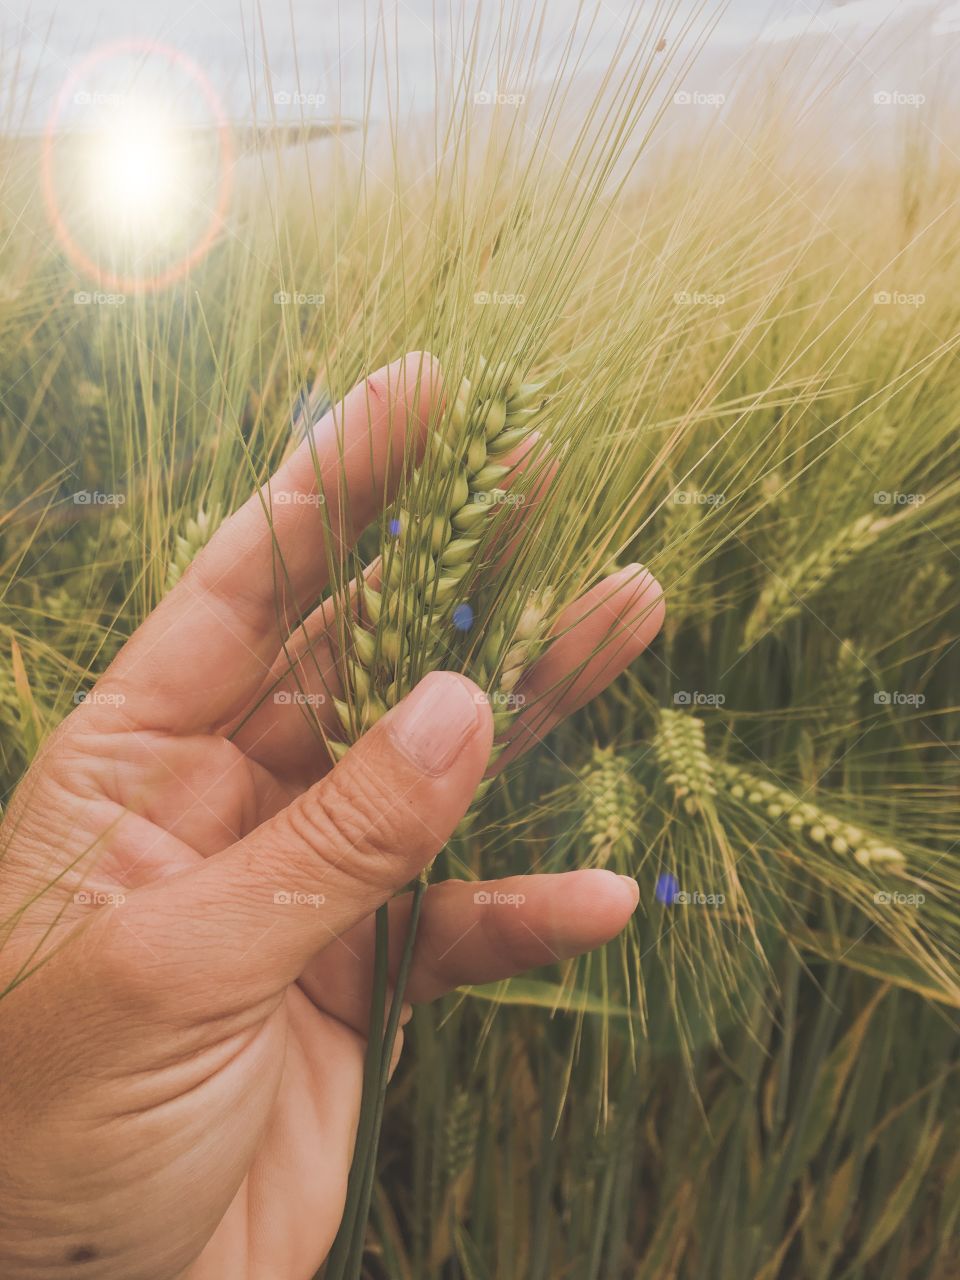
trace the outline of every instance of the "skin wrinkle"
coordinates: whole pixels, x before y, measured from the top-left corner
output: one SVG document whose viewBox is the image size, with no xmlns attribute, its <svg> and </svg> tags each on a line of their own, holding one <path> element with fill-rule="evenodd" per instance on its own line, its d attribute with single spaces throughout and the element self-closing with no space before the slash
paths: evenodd
<svg viewBox="0 0 960 1280">
<path fill-rule="evenodd" d="M 61 881 L 70 914 L 54 922 L 50 952 L 39 971 L 0 1002 L 0 1038 L 22 1048 L 0 1076 L 0 1122 L 16 1139 L 0 1151 L 0 1216 L 26 1198 L 34 1208 L 0 1243 L 0 1273 L 12 1280 L 61 1280 L 67 1248 L 97 1247 L 100 1256 L 81 1265 L 92 1280 L 292 1280 L 313 1273 L 330 1247 L 342 1208 L 360 1101 L 364 1040 L 372 962 L 372 913 L 432 860 L 468 806 L 489 759 L 490 709 L 443 776 L 427 776 L 389 745 L 389 717 L 416 713 L 417 689 L 355 746 L 333 772 L 326 772 L 313 735 L 300 757 L 317 768 L 303 792 L 257 732 L 231 746 L 209 729 L 255 698 L 283 657 L 280 636 L 251 637 L 249 616 L 223 614 L 231 574 L 251 592 L 273 603 L 274 548 L 260 509 L 247 523 L 265 542 L 240 565 L 229 521 L 206 544 L 207 582 L 217 582 L 221 604 L 197 606 L 197 579 L 177 585 L 121 653 L 100 692 L 124 688 L 124 705 L 85 703 L 54 735 L 14 800 L 2 832 L 6 871 L 35 876 L 64 868 L 66 840 L 96 808 L 105 826 L 118 819 L 98 864 L 99 884 L 124 890 L 122 905 L 84 908 L 69 901 L 73 883 Z M 533 877 L 523 884 L 529 901 L 509 919 L 496 920 L 499 906 L 476 907 L 468 883 L 427 893 L 423 950 L 415 955 L 410 994 L 512 975 L 531 959 L 581 951 L 616 934 L 635 902 L 610 875 L 590 912 L 583 911 L 574 879 Z M 350 508 L 375 511 L 387 479 L 405 458 L 404 409 L 392 407 L 394 373 L 382 375 L 387 401 L 373 425 L 380 462 L 371 470 L 367 392 L 361 387 L 337 417 L 350 433 Z M 36 903 L 0 953 L 0 982 L 17 971 L 45 914 L 62 901 L 54 893 Z M 290 561 L 294 595 L 315 595 L 317 565 L 304 555 Z M 277 891 L 315 892 L 323 868 L 324 909 L 276 901 Z M 316 433 L 328 467 L 337 466 L 330 416 Z M 4 912 L 15 905 L 16 885 L 6 874 L 0 886 Z M 225 820 L 229 832 L 250 828 L 237 844 L 208 834 Z M 64 775 L 82 776 L 82 800 L 58 783 Z M 392 909 L 400 942 L 404 904 Z M 431 680 L 462 680 L 439 672 Z"/>
</svg>

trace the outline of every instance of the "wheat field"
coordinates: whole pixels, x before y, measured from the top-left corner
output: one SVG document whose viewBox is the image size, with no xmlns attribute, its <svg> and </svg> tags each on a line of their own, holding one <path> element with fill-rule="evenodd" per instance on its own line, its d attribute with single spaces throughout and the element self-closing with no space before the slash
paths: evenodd
<svg viewBox="0 0 960 1280">
<path fill-rule="evenodd" d="M 830 136 L 857 53 L 768 55 L 738 69 L 728 91 L 697 70 L 718 6 L 672 2 L 638 7 L 589 70 L 579 60 L 603 6 L 579 5 L 565 44 L 543 36 L 543 4 L 503 4 L 492 45 L 468 5 L 437 35 L 436 94 L 427 111 L 393 109 L 388 19 L 373 24 L 366 76 L 388 106 L 315 131 L 266 119 L 235 147 L 230 201 L 204 254 L 167 281 L 170 246 L 134 257 L 123 240 L 94 280 L 48 223 L 37 147 L 15 130 L 29 82 L 7 86 L 0 189 L 0 781 L 4 806 L 41 746 L 227 517 L 363 374 L 409 351 L 431 351 L 453 389 L 431 450 L 382 521 L 332 563 L 330 601 L 345 636 L 340 736 L 315 724 L 317 745 L 337 757 L 429 669 L 468 671 L 493 698 L 502 752 L 526 669 L 561 610 L 608 571 L 639 561 L 663 584 L 667 620 L 652 649 L 598 698 L 488 782 L 430 875 L 466 879 L 600 865 L 637 879 L 641 905 L 628 930 L 603 950 L 417 1008 L 366 1161 L 353 1238 L 325 1274 L 403 1280 L 943 1280 L 956 1277 L 960 1182 L 956 1037 L 960 987 L 960 362 L 960 138 L 949 85 L 930 77 L 923 104 L 891 102 L 853 146 Z M 379 579 L 365 591 L 368 626 L 357 624 L 348 583 L 376 562 Z M 514 486 L 498 459 L 533 437 L 532 461 Z M 57 140 L 55 164 L 70 171 L 82 143 Z M 469 629 L 449 610 L 469 597 Z M 502 534 L 522 510 L 522 539 Z"/>
</svg>

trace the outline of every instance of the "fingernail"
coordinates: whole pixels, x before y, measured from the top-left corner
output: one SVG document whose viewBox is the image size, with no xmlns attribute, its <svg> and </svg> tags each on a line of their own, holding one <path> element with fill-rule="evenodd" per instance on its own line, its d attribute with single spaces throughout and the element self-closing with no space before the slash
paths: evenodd
<svg viewBox="0 0 960 1280">
<path fill-rule="evenodd" d="M 634 561 L 611 574 L 609 581 L 619 587 L 629 582 L 635 582 L 639 584 L 644 578 L 649 576 L 643 566 Z"/>
<path fill-rule="evenodd" d="M 432 775 L 440 775 L 450 768 L 479 723 L 479 708 L 476 696 L 462 679 L 450 673 L 435 672 L 427 676 L 398 706 L 395 714 L 389 718 L 390 731 L 398 748 L 419 770 Z"/>
<path fill-rule="evenodd" d="M 619 875 L 620 879 L 630 885 L 635 907 L 639 904 L 639 886 L 635 878 L 628 875 Z"/>
</svg>

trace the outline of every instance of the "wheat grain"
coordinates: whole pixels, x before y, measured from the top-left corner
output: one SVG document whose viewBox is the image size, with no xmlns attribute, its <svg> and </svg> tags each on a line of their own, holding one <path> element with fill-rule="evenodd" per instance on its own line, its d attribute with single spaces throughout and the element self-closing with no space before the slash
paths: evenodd
<svg viewBox="0 0 960 1280">
<path fill-rule="evenodd" d="M 461 1087 L 456 1089 L 450 1103 L 444 1123 L 443 1148 L 443 1169 L 448 1180 L 453 1181 L 472 1165 L 475 1158 L 479 1134 L 479 1109 L 467 1089 Z"/>
<path fill-rule="evenodd" d="M 636 816 L 643 794 L 642 788 L 631 772 L 629 765 L 617 756 L 612 747 L 595 747 L 590 760 L 579 771 L 587 792 L 583 818 L 583 827 L 590 846 L 590 860 L 593 865 L 605 867 L 616 854 L 629 852 L 633 844 Z"/>
<path fill-rule="evenodd" d="M 802 799 L 789 790 L 735 765 L 721 763 L 716 766 L 717 772 L 728 794 L 761 814 L 772 822 L 784 822 L 794 831 L 816 846 L 829 849 L 838 856 L 851 856 L 861 867 L 900 870 L 907 860 L 900 850 L 853 824 L 845 822 L 818 805 Z"/>
<path fill-rule="evenodd" d="M 799 614 L 806 601 L 823 589 L 846 565 L 875 543 L 892 521 L 892 517 L 877 517 L 866 515 L 843 528 L 830 539 L 781 575 L 773 574 L 766 583 L 744 627 L 742 649 L 750 648 L 763 634 L 773 633 L 787 621 Z"/>
<path fill-rule="evenodd" d="M 166 580 L 166 590 L 169 591 L 180 579 L 187 568 L 202 548 L 213 536 L 222 521 L 219 508 L 215 507 L 209 512 L 201 505 L 196 515 L 188 520 L 182 533 L 177 535 L 174 547 L 174 554 L 168 566 Z"/>
<path fill-rule="evenodd" d="M 675 797 L 682 802 L 684 810 L 691 815 L 701 812 L 711 804 L 716 791 L 712 765 L 706 749 L 703 721 L 695 716 L 663 708 L 659 714 L 659 724 L 653 745 L 655 754 L 663 770 L 665 782 L 672 787 Z"/>
<path fill-rule="evenodd" d="M 333 703 L 349 740 L 354 740 L 399 700 L 413 678 L 437 668 L 457 631 L 470 630 L 474 614 L 463 596 L 465 579 L 478 567 L 480 549 L 490 521 L 507 496 L 500 485 L 511 471 L 502 456 L 530 438 L 543 403 L 540 385 L 525 384 L 503 365 L 493 368 L 482 361 L 476 385 L 463 378 L 448 417 L 429 435 L 426 459 L 411 478 L 408 506 L 398 505 L 388 519 L 381 548 L 382 578 L 379 587 L 364 585 L 362 616 L 352 628 L 352 650 L 343 666 L 344 684 L 350 698 Z M 496 731 L 500 737 L 521 704 L 513 694 L 521 675 L 538 648 L 553 599 L 548 590 L 526 599 L 512 630 L 500 623 L 486 637 L 472 676 L 492 694 Z M 346 744 L 330 744 L 335 758 L 343 753 Z"/>
</svg>

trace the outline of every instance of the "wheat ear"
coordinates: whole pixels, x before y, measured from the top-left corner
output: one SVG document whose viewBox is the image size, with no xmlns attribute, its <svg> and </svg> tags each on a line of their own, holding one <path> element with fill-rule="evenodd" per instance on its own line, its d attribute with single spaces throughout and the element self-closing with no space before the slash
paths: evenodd
<svg viewBox="0 0 960 1280">
<path fill-rule="evenodd" d="M 507 495 L 500 486 L 511 470 L 502 458 L 530 438 L 543 403 L 541 385 L 524 383 L 503 365 L 494 368 L 483 363 L 475 386 L 466 378 L 461 381 L 450 416 L 428 436 L 428 456 L 411 478 L 409 507 L 397 506 L 387 520 L 381 547 L 382 580 L 377 588 L 365 583 L 362 592 L 362 616 L 351 630 L 349 655 L 344 665 L 344 685 L 352 697 L 333 703 L 349 742 L 330 744 L 335 758 L 400 699 L 414 676 L 414 653 L 417 677 L 439 667 L 458 626 L 457 607 L 470 610 L 462 596 L 465 579 L 478 567 L 480 548 L 492 517 Z M 552 600 L 548 592 L 527 601 L 502 660 L 498 653 L 508 638 L 502 627 L 486 638 L 474 675 L 478 682 L 503 696 L 502 704 L 495 703 L 495 723 L 501 732 L 517 708 L 507 701 L 534 649 Z M 430 499 L 435 509 L 424 513 L 409 509 Z"/>
<path fill-rule="evenodd" d="M 829 849 L 838 856 L 851 856 L 861 867 L 900 870 L 906 863 L 905 855 L 898 849 L 831 814 L 820 806 L 804 800 L 788 790 L 735 765 L 721 763 L 716 766 L 717 772 L 730 796 L 762 814 L 764 818 L 774 822 L 785 821 L 789 827 L 815 846 Z"/>
<path fill-rule="evenodd" d="M 672 786 L 675 796 L 689 815 L 699 813 L 710 806 L 717 790 L 711 761 L 706 749 L 703 721 L 692 715 L 663 708 L 659 712 L 659 723 L 653 744 L 654 752 L 665 773 L 665 781 Z"/>
<path fill-rule="evenodd" d="M 800 613 L 805 601 L 824 588 L 847 564 L 872 545 L 892 522 L 893 517 L 877 517 L 866 515 L 846 526 L 782 575 L 772 575 L 764 587 L 744 627 L 742 649 L 750 648 L 763 634 L 775 632 L 786 622 Z"/>
<path fill-rule="evenodd" d="M 176 536 L 173 557 L 168 566 L 165 587 L 168 592 L 178 582 L 187 568 L 199 552 L 213 536 L 220 524 L 222 519 L 219 507 L 212 508 L 209 512 L 201 505 L 196 515 L 188 520 L 182 532 Z"/>
<path fill-rule="evenodd" d="M 636 825 L 636 816 L 643 794 L 642 788 L 622 759 L 617 756 L 612 747 L 595 747 L 588 763 L 578 771 L 588 793 L 583 820 L 584 831 L 589 841 L 591 865 L 604 867 L 619 852 L 629 852 L 632 847 Z"/>
</svg>

